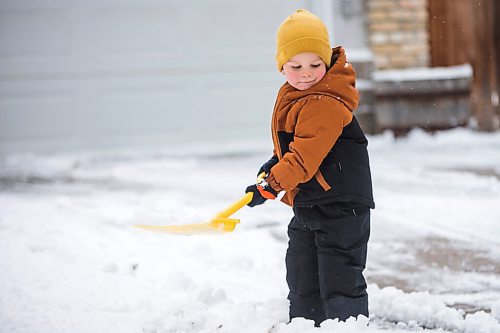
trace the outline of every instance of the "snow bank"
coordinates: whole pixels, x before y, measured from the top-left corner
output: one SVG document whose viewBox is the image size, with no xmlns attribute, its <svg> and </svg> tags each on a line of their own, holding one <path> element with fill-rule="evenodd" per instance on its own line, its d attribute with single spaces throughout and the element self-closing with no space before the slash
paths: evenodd
<svg viewBox="0 0 500 333">
<path fill-rule="evenodd" d="M 410 328 L 420 327 L 434 329 L 441 329 L 449 331 L 455 331 L 463 333 L 496 333 L 500 332 L 500 323 L 490 314 L 481 311 L 471 314 L 464 315 L 463 311 L 458 310 L 449 307 L 435 296 L 427 292 L 420 292 L 404 293 L 403 291 L 393 287 L 389 287 L 381 289 L 374 285 L 370 285 L 369 291 L 370 297 L 370 309 L 373 318 L 379 318 L 404 325 Z"/>
<path fill-rule="evenodd" d="M 320 328 L 314 328 L 314 321 L 301 318 L 294 318 L 290 324 L 280 323 L 279 326 L 272 330 L 273 333 L 296 333 L 300 332 L 307 333 L 333 332 L 344 333 L 352 333 L 361 332 L 365 333 L 376 332 L 380 332 L 377 329 L 368 327 L 369 318 L 361 316 L 356 319 L 352 317 L 345 322 L 340 322 L 337 320 L 327 320 L 322 323 Z"/>
</svg>

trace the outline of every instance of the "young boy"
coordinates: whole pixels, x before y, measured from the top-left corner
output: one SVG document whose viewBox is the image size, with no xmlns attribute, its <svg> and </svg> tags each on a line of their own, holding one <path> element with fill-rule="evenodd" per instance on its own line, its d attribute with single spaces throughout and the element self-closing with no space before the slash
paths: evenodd
<svg viewBox="0 0 500 333">
<path fill-rule="evenodd" d="M 280 26 L 277 33 L 277 67 L 285 76 L 287 82 L 279 90 L 272 118 L 272 135 L 274 146 L 274 156 L 261 167 L 258 173 L 266 172 L 265 179 L 258 184 L 249 186 L 245 191 L 254 193 L 253 199 L 248 205 L 252 207 L 263 203 L 268 199 L 274 199 L 280 191 L 285 191 L 282 201 L 293 207 L 294 216 L 288 227 L 289 245 L 286 255 L 287 281 L 289 288 L 290 318 L 303 317 L 314 320 L 317 327 L 323 320 L 338 318 L 343 321 L 351 316 L 368 315 L 368 299 L 365 280 L 362 273 L 365 267 L 367 247 L 370 229 L 370 208 L 374 208 L 370 170 L 367 149 L 367 140 L 352 112 L 358 105 L 359 96 L 355 86 L 355 72 L 348 62 L 343 47 L 331 48 L 326 27 L 320 19 L 302 8 L 289 16 Z"/>
</svg>

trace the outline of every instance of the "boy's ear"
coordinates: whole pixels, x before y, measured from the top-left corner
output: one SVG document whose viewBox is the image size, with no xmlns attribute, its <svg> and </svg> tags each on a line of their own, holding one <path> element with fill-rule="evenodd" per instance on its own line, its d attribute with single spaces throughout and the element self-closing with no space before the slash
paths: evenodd
<svg viewBox="0 0 500 333">
<path fill-rule="evenodd" d="M 285 74 L 285 72 L 283 68 L 281 71 L 281 72 L 284 76 Z"/>
</svg>

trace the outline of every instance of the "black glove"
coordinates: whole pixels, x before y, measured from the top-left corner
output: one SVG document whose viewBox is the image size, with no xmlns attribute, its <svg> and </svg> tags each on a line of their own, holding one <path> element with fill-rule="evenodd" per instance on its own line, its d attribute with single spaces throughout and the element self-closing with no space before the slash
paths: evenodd
<svg viewBox="0 0 500 333">
<path fill-rule="evenodd" d="M 278 193 L 267 183 L 266 179 L 262 179 L 256 184 L 247 187 L 245 193 L 252 192 L 253 196 L 251 203 L 246 204 L 251 207 L 262 204 L 268 199 L 274 199 L 277 197 Z"/>
<path fill-rule="evenodd" d="M 258 189 L 256 184 L 255 184 L 248 186 L 245 191 L 245 193 L 252 192 L 253 194 L 252 200 L 251 202 L 247 204 L 249 207 L 252 207 L 263 204 L 267 199 L 263 197 Z"/>
<path fill-rule="evenodd" d="M 265 172 L 266 175 L 270 173 L 271 168 L 276 164 L 277 164 L 279 160 L 277 156 L 275 155 L 273 155 L 267 162 L 262 165 L 257 174 L 258 177 L 262 172 Z"/>
</svg>

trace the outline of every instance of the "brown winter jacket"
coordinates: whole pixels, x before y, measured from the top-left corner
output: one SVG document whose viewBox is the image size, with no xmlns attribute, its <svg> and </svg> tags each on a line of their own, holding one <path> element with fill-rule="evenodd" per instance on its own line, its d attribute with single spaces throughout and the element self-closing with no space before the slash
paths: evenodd
<svg viewBox="0 0 500 333">
<path fill-rule="evenodd" d="M 354 201 L 372 208 L 373 204 L 368 156 L 366 149 L 367 141 L 352 112 L 358 105 L 359 95 L 355 85 L 355 70 L 346 60 L 345 50 L 341 47 L 333 48 L 332 65 L 321 81 L 309 89 L 301 91 L 286 83 L 279 90 L 272 118 L 272 133 L 275 157 L 279 160 L 272 168 L 267 181 L 276 189 L 287 191 L 282 201 L 290 205 L 309 205 L 334 201 Z M 344 161 L 347 165 L 353 164 L 346 173 L 341 171 Z M 349 140 L 346 147 L 342 148 L 345 139 Z M 343 134 L 348 137 L 343 140 Z"/>
</svg>

